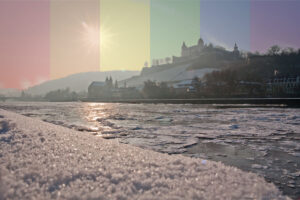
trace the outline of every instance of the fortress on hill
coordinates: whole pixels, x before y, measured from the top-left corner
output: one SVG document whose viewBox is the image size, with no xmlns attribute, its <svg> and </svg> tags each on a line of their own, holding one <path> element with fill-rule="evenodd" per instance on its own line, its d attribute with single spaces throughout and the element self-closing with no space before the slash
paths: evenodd
<svg viewBox="0 0 300 200">
<path fill-rule="evenodd" d="M 236 43 L 234 46 L 234 50 L 233 51 L 229 51 L 224 48 L 220 47 L 213 47 L 212 44 L 206 45 L 203 40 L 204 39 L 200 38 L 197 44 L 189 47 L 183 42 L 181 49 L 181 55 L 180 57 L 174 56 L 172 56 L 172 58 L 168 57 L 164 59 L 154 59 L 152 62 L 152 66 L 156 66 L 168 64 L 186 62 L 194 60 L 205 54 L 208 55 L 216 54 L 224 56 L 226 56 L 229 60 L 236 59 L 240 58 L 240 52 Z"/>
</svg>

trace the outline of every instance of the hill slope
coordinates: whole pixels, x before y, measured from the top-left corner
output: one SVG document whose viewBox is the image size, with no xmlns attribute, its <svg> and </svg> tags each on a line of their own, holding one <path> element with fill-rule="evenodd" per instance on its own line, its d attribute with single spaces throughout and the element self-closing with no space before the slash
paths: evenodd
<svg viewBox="0 0 300 200">
<path fill-rule="evenodd" d="M 108 71 L 104 72 L 88 72 L 75 74 L 62 78 L 45 82 L 39 85 L 29 88 L 26 92 L 33 95 L 43 95 L 50 91 L 61 89 L 70 88 L 71 91 L 79 92 L 83 91 L 87 91 L 87 89 L 91 82 L 96 81 L 105 81 L 105 77 L 111 76 L 115 82 L 115 80 L 116 80 L 120 81 L 139 74 L 141 72 L 137 71 Z"/>
<path fill-rule="evenodd" d="M 201 68 L 195 68 L 191 69 L 191 67 L 195 66 L 196 63 L 197 65 L 197 60 L 193 60 L 191 61 L 179 63 L 157 66 L 153 66 L 149 68 L 144 68 L 142 71 L 141 75 L 139 76 L 132 77 L 126 80 L 125 80 L 128 86 L 141 87 L 145 81 L 150 80 L 160 82 L 176 82 L 184 80 L 192 79 L 196 76 L 200 78 L 201 78 L 207 73 L 209 73 L 215 70 L 218 70 L 218 67 L 201 65 Z M 124 81 L 119 82 L 122 84 Z"/>
</svg>

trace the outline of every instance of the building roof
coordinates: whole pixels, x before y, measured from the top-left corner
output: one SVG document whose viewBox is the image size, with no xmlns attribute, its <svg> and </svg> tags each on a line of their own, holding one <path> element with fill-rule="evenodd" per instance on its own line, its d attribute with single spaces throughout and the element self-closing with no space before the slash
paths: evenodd
<svg viewBox="0 0 300 200">
<path fill-rule="evenodd" d="M 173 84 L 173 88 L 186 88 L 190 86 L 191 86 L 193 80 L 184 80 L 182 81 L 181 81 L 175 84 Z"/>
<path fill-rule="evenodd" d="M 105 83 L 103 82 L 98 81 L 94 81 L 89 85 L 92 86 L 105 86 Z"/>
</svg>

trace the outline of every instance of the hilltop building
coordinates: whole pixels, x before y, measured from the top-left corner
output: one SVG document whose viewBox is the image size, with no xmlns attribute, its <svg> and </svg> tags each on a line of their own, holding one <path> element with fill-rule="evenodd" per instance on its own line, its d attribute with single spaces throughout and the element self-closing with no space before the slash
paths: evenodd
<svg viewBox="0 0 300 200">
<path fill-rule="evenodd" d="M 144 67 L 141 72 L 141 76 L 153 76 L 150 74 L 159 73 L 165 71 L 170 70 L 170 73 L 168 79 L 169 82 L 177 80 L 184 80 L 186 75 L 193 71 L 197 73 L 206 68 L 208 73 L 212 69 L 216 70 L 232 65 L 238 65 L 238 64 L 246 61 L 240 52 L 237 44 L 235 42 L 233 50 L 229 51 L 222 47 L 218 46 L 214 46 L 211 44 L 205 44 L 201 37 L 196 44 L 197 45 L 187 46 L 185 42 L 182 43 L 180 56 L 176 56 L 168 57 L 164 59 L 153 59 L 151 67 Z M 167 76 L 165 72 L 163 76 Z M 178 77 L 183 76 L 183 79 Z M 192 79 L 190 77 L 186 79 Z"/>
<path fill-rule="evenodd" d="M 179 57 L 173 56 L 172 61 L 174 62 L 172 63 L 177 63 L 189 61 L 194 60 L 198 58 L 202 55 L 204 54 L 208 54 L 212 55 L 213 54 L 217 54 L 225 56 L 230 60 L 232 60 L 240 58 L 240 52 L 236 43 L 235 42 L 234 49 L 232 52 L 226 50 L 226 49 L 219 47 L 214 47 L 210 44 L 211 45 L 205 45 L 203 40 L 201 37 L 198 41 L 197 45 L 192 46 L 188 47 L 184 41 L 181 48 L 181 56 Z"/>
<path fill-rule="evenodd" d="M 198 40 L 198 44 L 190 47 L 188 47 L 186 45 L 184 41 L 181 48 L 181 57 L 190 57 L 199 56 L 202 51 L 203 50 L 205 46 L 204 47 L 204 42 L 201 38 Z"/>
</svg>

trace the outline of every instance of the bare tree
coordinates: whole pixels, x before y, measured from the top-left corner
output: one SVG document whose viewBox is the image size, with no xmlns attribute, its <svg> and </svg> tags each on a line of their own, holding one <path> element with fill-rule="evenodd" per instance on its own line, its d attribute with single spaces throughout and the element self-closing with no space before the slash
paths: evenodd
<svg viewBox="0 0 300 200">
<path fill-rule="evenodd" d="M 281 50 L 280 46 L 276 45 L 271 46 L 268 50 L 268 55 L 278 55 L 279 54 Z"/>
<path fill-rule="evenodd" d="M 165 61 L 167 64 L 171 63 L 171 58 L 170 57 L 166 57 L 165 60 Z"/>
</svg>

